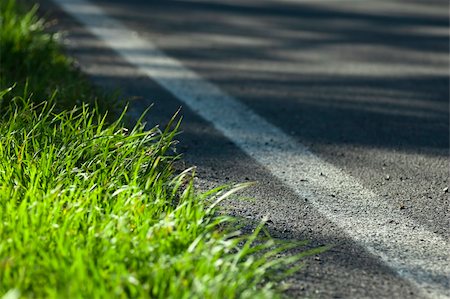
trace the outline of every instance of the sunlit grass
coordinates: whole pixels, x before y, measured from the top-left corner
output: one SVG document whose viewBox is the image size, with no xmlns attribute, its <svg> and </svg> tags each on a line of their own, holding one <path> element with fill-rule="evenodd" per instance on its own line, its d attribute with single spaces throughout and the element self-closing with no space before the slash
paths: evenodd
<svg viewBox="0 0 450 299">
<path fill-rule="evenodd" d="M 225 224 L 231 222 L 231 218 L 217 215 L 213 206 L 226 192 L 220 188 L 203 195 L 195 194 L 192 184 L 192 174 L 188 171 L 174 176 L 170 166 L 174 158 L 166 153 L 171 146 L 176 129 L 161 132 L 157 129 L 145 131 L 141 123 L 126 131 L 121 125 L 121 120 L 107 126 L 86 107 L 55 113 L 46 102 L 36 106 L 17 97 L 0 124 L 0 233 L 2 241 L 0 251 L 1 293 L 17 288 L 27 296 L 42 298 L 55 297 L 75 298 L 114 297 L 209 298 L 247 296 L 273 297 L 270 286 L 258 286 L 264 279 L 267 269 L 286 262 L 278 260 L 269 261 L 276 249 L 256 258 L 253 253 L 275 244 L 270 241 L 256 247 L 252 246 L 252 237 L 245 237 L 229 229 Z"/>
</svg>

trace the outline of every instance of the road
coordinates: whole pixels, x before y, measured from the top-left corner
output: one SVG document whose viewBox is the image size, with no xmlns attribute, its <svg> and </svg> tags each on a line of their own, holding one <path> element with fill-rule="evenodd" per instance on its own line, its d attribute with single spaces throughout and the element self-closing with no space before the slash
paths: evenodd
<svg viewBox="0 0 450 299">
<path fill-rule="evenodd" d="M 98 0 L 87 2 L 57 0 L 71 17 L 46 0 L 42 6 L 60 21 L 58 27 L 67 31 L 66 46 L 85 72 L 97 83 L 133 97 L 131 111 L 137 115 L 151 103 L 155 104 L 147 120 L 150 124 L 165 123 L 181 105 L 184 118 L 180 148 L 188 165 L 198 165 L 199 188 L 208 188 L 222 183 L 256 181 L 257 185 L 246 193 L 253 201 L 235 200 L 228 204 L 229 213 L 256 221 L 268 213 L 271 232 L 277 238 L 310 239 L 313 244 L 334 244 L 333 249 L 321 256 L 308 260 L 306 267 L 289 281 L 294 283 L 288 294 L 294 297 L 305 296 L 321 298 L 450 298 L 449 268 L 450 220 L 449 183 L 449 11 L 448 1 L 382 1 L 228 0 L 140 1 Z"/>
</svg>

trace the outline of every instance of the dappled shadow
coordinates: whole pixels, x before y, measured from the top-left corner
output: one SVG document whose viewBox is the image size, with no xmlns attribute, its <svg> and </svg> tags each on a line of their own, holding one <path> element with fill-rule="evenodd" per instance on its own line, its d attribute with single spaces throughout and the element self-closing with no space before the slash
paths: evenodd
<svg viewBox="0 0 450 299">
<path fill-rule="evenodd" d="M 353 8 L 330 3 L 318 5 L 301 1 L 273 2 L 239 1 L 138 1 L 125 2 L 130 9 L 124 10 L 120 1 L 99 1 L 111 15 L 119 19 L 145 37 L 153 38 L 159 47 L 249 106 L 272 123 L 306 143 L 342 143 L 401 150 L 446 155 L 448 147 L 448 100 L 449 96 L 448 53 L 448 15 L 437 9 L 427 11 L 421 7 L 408 10 L 407 4 L 400 2 L 396 5 L 383 3 Z M 77 51 L 93 51 L 88 46 Z M 418 1 L 408 5 L 421 5 Z M 442 1 L 435 1 L 443 7 Z"/>
<path fill-rule="evenodd" d="M 410 5 L 411 1 L 400 3 L 400 11 L 382 13 L 370 10 L 374 6 L 390 6 L 383 3 L 368 5 L 366 9 L 358 11 L 352 11 L 339 4 L 318 5 L 311 1 L 302 1 L 288 3 L 284 2 L 263 1 L 158 1 L 135 0 L 126 2 L 128 7 L 132 3 L 135 9 L 127 12 L 116 10 L 114 16 L 122 20 L 142 24 L 151 22 L 153 30 L 163 33 L 173 34 L 179 32 L 193 33 L 197 32 L 212 33 L 218 37 L 223 36 L 243 37 L 248 38 L 269 36 L 277 41 L 274 45 L 283 46 L 320 47 L 328 44 L 339 43 L 364 44 L 389 46 L 407 50 L 414 50 L 448 52 L 448 36 L 445 31 L 449 24 L 448 18 L 445 14 L 437 15 L 423 15 L 419 7 L 414 13 L 408 14 L 403 12 L 405 6 Z M 428 1 L 424 7 L 438 4 L 445 10 L 448 6 L 445 1 Z M 418 27 L 428 29 L 441 29 L 440 35 L 431 35 L 426 31 L 417 31 Z M 103 1 L 94 2 L 104 2 L 114 8 L 114 4 L 120 5 L 121 1 Z M 327 39 L 317 40 L 321 33 L 327 34 Z M 304 39 L 302 32 L 308 32 L 311 39 Z M 253 23 L 259 26 L 257 28 L 248 26 Z M 312 40 L 316 42 L 308 44 L 304 43 Z M 292 33 L 289 37 L 282 33 Z M 247 19 L 241 21 L 241 16 Z"/>
</svg>

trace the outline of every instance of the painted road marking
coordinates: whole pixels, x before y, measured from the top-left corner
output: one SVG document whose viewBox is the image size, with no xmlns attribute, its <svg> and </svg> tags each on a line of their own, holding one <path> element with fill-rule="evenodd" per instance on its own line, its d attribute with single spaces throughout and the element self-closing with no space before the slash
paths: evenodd
<svg viewBox="0 0 450 299">
<path fill-rule="evenodd" d="M 184 66 L 179 61 L 166 55 L 151 42 L 142 38 L 119 22 L 107 16 L 99 7 L 85 0 L 53 0 L 69 14 L 88 28 L 93 34 L 135 67 L 155 81 L 213 125 L 240 148 L 296 192 L 302 198 L 306 197 L 319 213 L 333 222 L 350 236 L 357 243 L 382 260 L 402 277 L 416 284 L 424 296 L 435 298 L 450 298 L 450 256 L 448 240 L 421 227 L 395 210 L 371 191 L 365 188 L 352 177 L 314 155 L 304 146 L 256 114 L 249 108 Z M 308 183 L 302 182 L 304 178 L 308 178 Z"/>
</svg>

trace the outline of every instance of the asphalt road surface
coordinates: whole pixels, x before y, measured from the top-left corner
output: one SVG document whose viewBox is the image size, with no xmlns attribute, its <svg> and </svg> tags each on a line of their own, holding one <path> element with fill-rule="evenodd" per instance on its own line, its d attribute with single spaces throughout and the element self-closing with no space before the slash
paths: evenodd
<svg viewBox="0 0 450 299">
<path fill-rule="evenodd" d="M 234 200 L 227 205 L 228 212 L 254 222 L 269 214 L 269 226 L 275 238 L 310 239 L 313 245 L 334 244 L 333 248 L 323 255 L 309 259 L 304 269 L 289 280 L 292 286 L 287 294 L 293 297 L 336 298 L 450 298 L 450 219 L 449 182 L 449 1 L 393 1 L 215 0 L 152 1 L 148 0 L 98 0 L 86 2 L 77 0 L 54 0 L 65 9 L 46 1 L 42 10 L 59 20 L 58 28 L 66 31 L 65 43 L 68 50 L 96 83 L 111 89 L 119 89 L 132 99 L 131 112 L 137 115 L 151 103 L 155 103 L 147 120 L 151 124 L 164 124 L 181 105 L 184 118 L 180 148 L 188 165 L 198 165 L 199 188 L 207 188 L 225 183 L 254 181 L 258 184 L 244 195 L 256 200 Z"/>
</svg>

